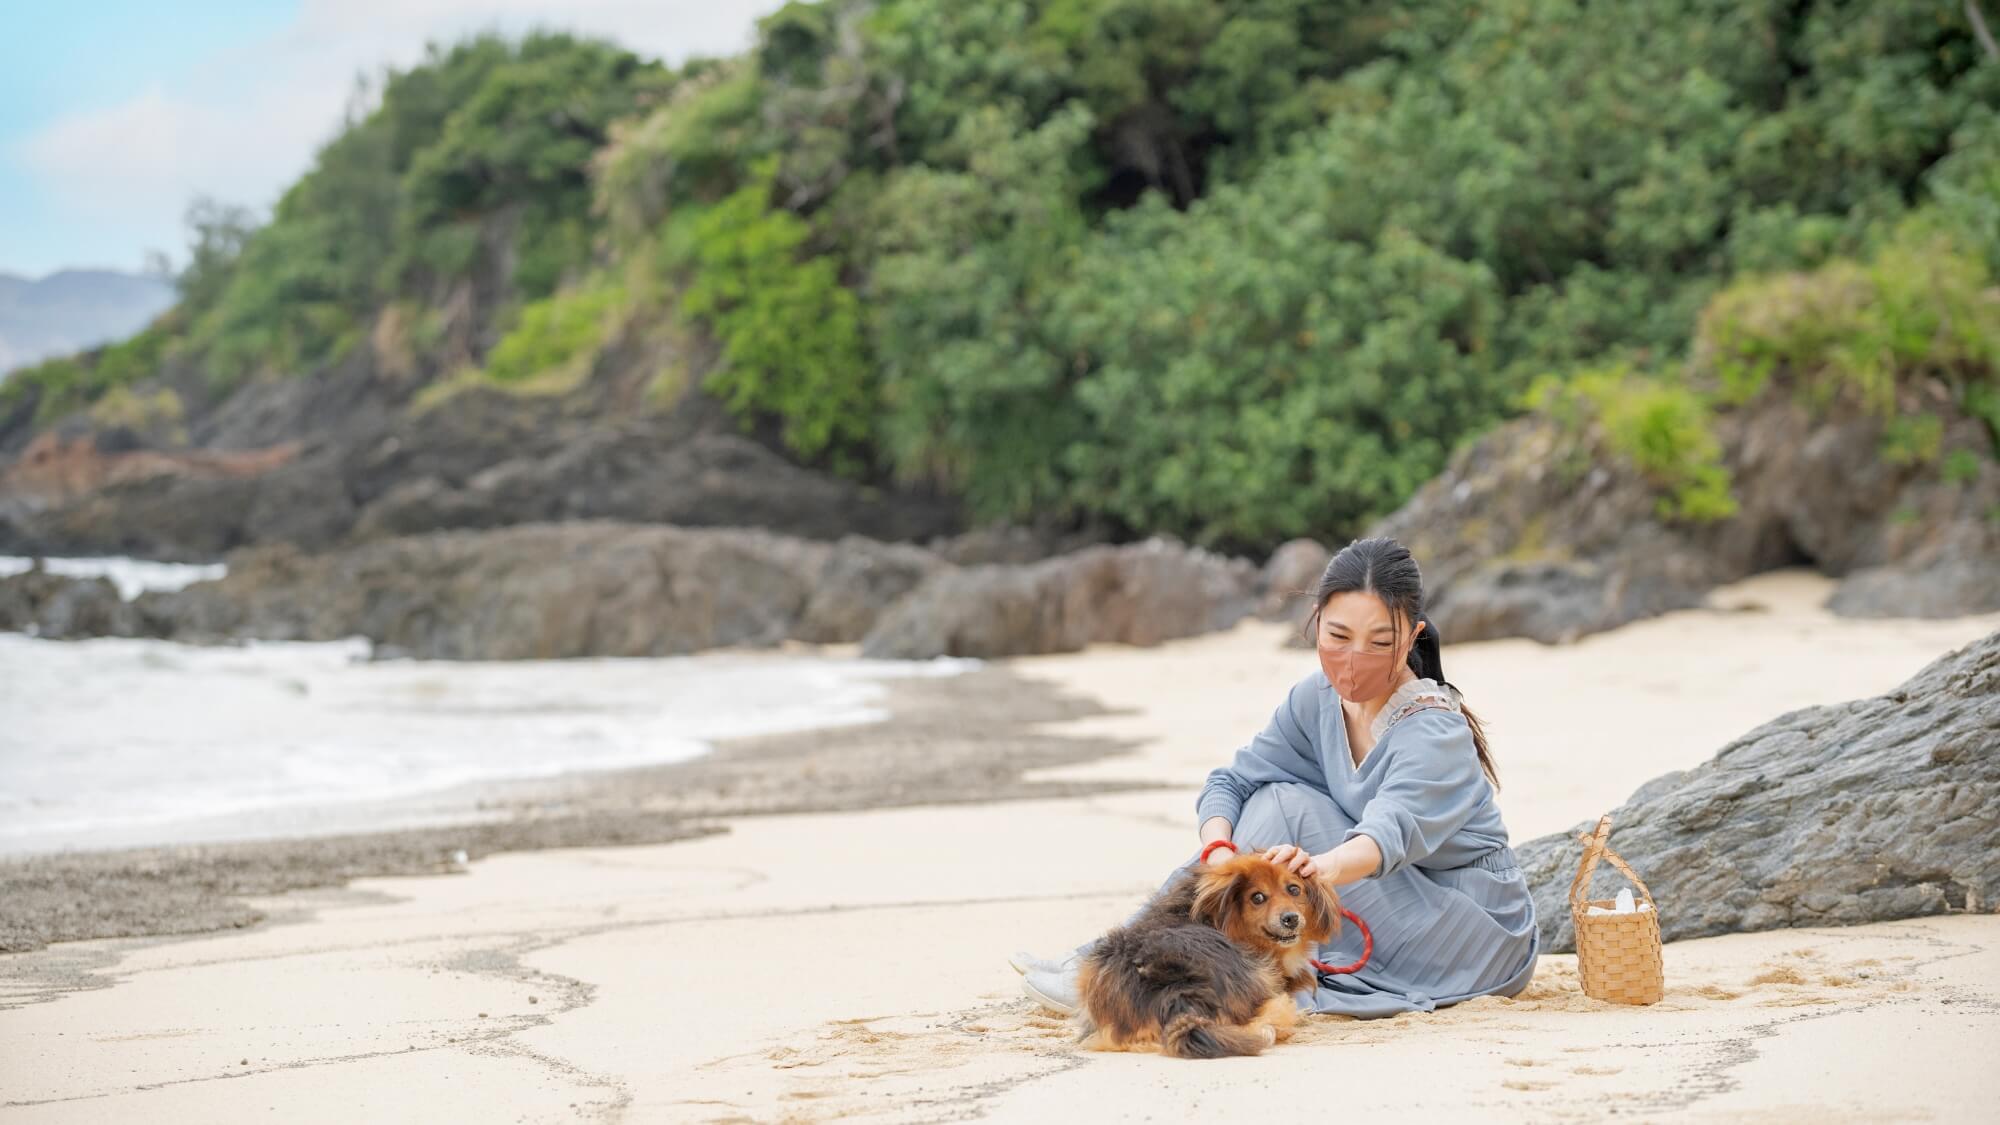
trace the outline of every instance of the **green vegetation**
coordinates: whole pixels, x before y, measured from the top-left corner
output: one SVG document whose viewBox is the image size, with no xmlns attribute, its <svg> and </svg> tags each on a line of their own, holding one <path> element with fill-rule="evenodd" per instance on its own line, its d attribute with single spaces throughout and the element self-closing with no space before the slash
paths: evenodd
<svg viewBox="0 0 2000 1125">
<path fill-rule="evenodd" d="M 600 207 L 636 239 L 702 209 L 742 207 L 742 190 L 807 224 L 797 252 L 825 258 L 865 307 L 864 390 L 846 400 L 884 468 L 961 492 L 979 516 L 1096 518 L 1218 545 L 1264 545 L 1291 534 L 1350 529 L 1400 502 L 1465 439 L 1510 413 L 1534 377 L 1626 362 L 1662 369 L 1686 353 L 1702 306 L 1738 274 L 1812 268 L 1860 252 L 1915 203 L 1955 191 L 1964 226 L 1981 219 L 2000 79 L 1951 5 L 1690 1 L 1585 5 L 1547 0 L 1431 5 L 1080 0 L 979 5 L 893 0 L 791 6 L 767 22 L 757 51 L 704 77 L 622 136 L 600 180 Z M 1619 439 L 1658 463 L 1676 518 L 1712 518 L 1728 506 L 1698 414 L 1654 396 L 1617 415 Z M 746 413 L 792 416 L 825 400 L 736 399 Z M 733 331 L 685 305 L 683 311 L 720 339 Z M 767 192 L 755 169 L 779 159 Z M 792 363 L 777 349 L 743 362 Z"/>
<path fill-rule="evenodd" d="M 76 356 L 56 358 L 12 373 L 0 387 L 0 405 L 9 405 L 34 396 L 36 424 L 46 424 L 74 410 L 86 407 L 108 394 L 122 389 L 156 371 L 173 341 L 166 323 L 172 319 L 171 313 L 142 332 L 122 342 Z"/>
<path fill-rule="evenodd" d="M 705 385 L 741 416 L 773 415 L 783 420 L 783 441 L 806 458 L 865 438 L 870 389 L 863 350 L 859 301 L 839 284 L 832 261 L 822 258 L 801 259 L 799 249 L 810 233 L 806 223 L 790 212 L 769 208 L 767 183 L 761 181 L 736 192 L 697 215 L 684 236 L 669 238 L 669 260 L 683 265 L 688 275 L 680 311 L 707 323 L 722 346 L 722 362 L 708 375 Z"/>
<path fill-rule="evenodd" d="M 211 375 L 224 383 L 255 373 L 298 373 L 335 359 L 361 340 L 381 308 L 406 295 L 441 304 L 478 274 L 519 300 L 541 297 L 589 263 L 589 158 L 608 138 L 610 124 L 664 97 L 672 81 L 664 70 L 614 46 L 558 35 L 532 35 L 516 44 L 485 36 L 446 50 L 433 49 L 425 65 L 388 77 L 377 108 L 354 121 L 318 154 L 314 167 L 280 199 L 268 224 L 246 235 L 229 224 L 196 226 L 193 278 L 183 278 L 184 306 Z"/>
<path fill-rule="evenodd" d="M 1662 492 L 1658 510 L 1663 518 L 1696 521 L 1724 518 L 1736 510 L 1711 424 L 1713 412 L 1738 408 L 1776 387 L 1790 387 L 1817 411 L 1845 403 L 1881 418 L 1883 461 L 1896 466 L 1936 466 L 1942 480 L 1964 483 L 1978 477 L 1979 455 L 1964 448 L 1945 450 L 1943 418 L 1924 406 L 1924 389 L 1941 388 L 1968 413 L 1992 423 L 1991 404 L 2000 399 L 2000 300 L 1980 260 L 1964 253 L 1929 211 L 1919 211 L 1867 261 L 1835 260 L 1812 272 L 1747 278 L 1720 292 L 1700 315 L 1701 334 L 1686 373 L 1648 376 L 1626 364 L 1536 380 L 1524 404 L 1547 415 L 1580 448 L 1600 448 L 1646 475 Z M 1987 454 L 2000 451 L 1998 437 Z"/>
<path fill-rule="evenodd" d="M 388 309 L 416 368 L 434 378 L 472 366 L 501 386 L 539 385 L 640 334 L 714 344 L 701 386 L 805 460 L 956 491 L 979 518 L 1092 519 L 1230 548 L 1260 547 L 1299 533 L 1337 536 L 1398 505 L 1462 443 L 1533 400 L 1566 411 L 1660 487 L 1669 519 L 1715 519 L 1731 506 L 1707 417 L 1780 383 L 1823 403 L 1848 395 L 1893 419 L 1892 454 L 1959 466 L 1896 396 L 1909 379 L 1939 380 L 2000 433 L 1991 278 L 2000 266 L 2000 79 L 1953 0 L 1491 0 L 1417 4 L 1337 0 L 830 0 L 791 4 L 766 19 L 750 53 L 666 71 L 608 45 L 558 36 L 470 40 L 391 78 L 258 229 L 222 207 L 200 211 L 175 334 L 164 346 L 219 381 L 311 370 L 374 337 Z M 87 366 L 35 376 L 55 414 L 109 389 Z"/>
<path fill-rule="evenodd" d="M 615 321 L 625 308 L 624 291 L 613 285 L 602 283 L 553 295 L 523 307 L 517 325 L 500 340 L 488 355 L 485 373 L 496 382 L 516 384 L 553 372 L 573 378 L 580 373 L 572 369 L 586 365 L 616 325 Z"/>
<path fill-rule="evenodd" d="M 1701 331 L 1713 369 L 1731 401 L 1742 402 L 1757 395 L 1776 373 L 1818 405 L 1846 396 L 1887 417 L 1895 415 L 1898 383 L 1933 377 L 1963 393 L 1977 384 L 1990 389 L 2000 365 L 2000 302 L 1989 291 L 1991 280 L 1982 261 L 1959 250 L 1950 236 L 1929 227 L 1929 215 L 1921 215 L 1867 264 L 1839 260 L 1811 274 L 1746 278 L 1723 292 L 1702 315 Z"/>
<path fill-rule="evenodd" d="M 1730 475 L 1720 458 L 1720 443 L 1713 433 L 1711 407 L 1705 396 L 1683 384 L 1634 372 L 1628 365 L 1582 372 L 1568 379 L 1545 377 L 1530 388 L 1529 405 L 1548 414 L 1579 447 L 1594 445 L 1642 473 L 1660 492 L 1655 508 L 1661 518 L 1689 522 L 1713 521 L 1733 515 L 1738 508 L 1730 490 Z"/>
<path fill-rule="evenodd" d="M 120 428 L 141 432 L 150 432 L 172 443 L 185 442 L 185 433 L 182 427 L 184 410 L 179 396 L 170 388 L 161 388 L 150 394 L 140 394 L 123 385 L 114 387 L 97 400 L 88 411 L 93 424 L 107 428 Z"/>
</svg>

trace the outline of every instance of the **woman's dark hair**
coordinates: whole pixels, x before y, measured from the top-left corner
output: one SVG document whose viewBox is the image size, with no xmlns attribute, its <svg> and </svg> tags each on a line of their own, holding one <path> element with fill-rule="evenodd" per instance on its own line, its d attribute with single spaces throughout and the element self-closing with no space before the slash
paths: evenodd
<svg viewBox="0 0 2000 1125">
<path fill-rule="evenodd" d="M 1462 693 L 1444 677 L 1441 661 L 1441 642 L 1437 629 L 1424 614 L 1421 572 L 1407 548 L 1391 537 L 1355 539 L 1333 556 L 1322 573 L 1313 596 L 1313 610 L 1305 622 L 1306 638 L 1316 644 L 1321 612 L 1333 595 L 1351 592 L 1367 592 L 1376 595 L 1388 607 L 1395 622 L 1396 644 L 1401 644 L 1404 624 L 1421 622 L 1425 626 L 1411 646 L 1407 664 L 1418 676 L 1432 679 L 1453 692 L 1472 731 L 1475 749 L 1485 774 L 1497 790 L 1500 786 L 1480 719 L 1463 704 Z"/>
</svg>

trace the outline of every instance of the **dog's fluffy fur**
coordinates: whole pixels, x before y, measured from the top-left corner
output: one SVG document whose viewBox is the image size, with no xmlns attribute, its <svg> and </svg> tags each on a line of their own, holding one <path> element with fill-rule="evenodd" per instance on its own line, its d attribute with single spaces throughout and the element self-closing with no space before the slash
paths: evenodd
<svg viewBox="0 0 2000 1125">
<path fill-rule="evenodd" d="M 1340 932 L 1339 899 L 1331 884 L 1301 877 L 1247 849 L 1227 862 L 1189 869 L 1132 922 L 1109 931 L 1079 966 L 1081 1044 L 1088 1049 L 1112 1051 L 1153 1050 L 1176 1057 L 1207 1058 L 1255 1054 L 1290 1035 L 1299 1015 L 1291 993 L 1316 986 L 1316 972 L 1309 963 L 1316 947 Z"/>
</svg>

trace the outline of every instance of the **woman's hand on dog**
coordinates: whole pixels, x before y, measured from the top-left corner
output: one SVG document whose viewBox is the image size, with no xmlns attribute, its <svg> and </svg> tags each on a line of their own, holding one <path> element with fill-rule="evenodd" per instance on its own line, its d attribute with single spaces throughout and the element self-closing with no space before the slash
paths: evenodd
<svg viewBox="0 0 2000 1125">
<path fill-rule="evenodd" d="M 1263 853 L 1265 858 L 1305 878 L 1317 878 L 1323 873 L 1319 858 L 1293 844 L 1283 844 L 1268 849 Z"/>
</svg>

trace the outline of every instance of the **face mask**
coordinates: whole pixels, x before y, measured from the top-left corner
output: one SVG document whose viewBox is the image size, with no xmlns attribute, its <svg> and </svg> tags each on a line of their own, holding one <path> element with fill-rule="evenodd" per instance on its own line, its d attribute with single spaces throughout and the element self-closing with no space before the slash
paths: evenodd
<svg viewBox="0 0 2000 1125">
<path fill-rule="evenodd" d="M 1320 646 L 1319 657 L 1324 674 L 1343 699 L 1359 701 L 1378 698 L 1389 693 L 1398 667 L 1403 663 L 1394 652 L 1377 653 L 1357 652 Z"/>
</svg>

